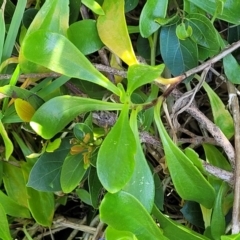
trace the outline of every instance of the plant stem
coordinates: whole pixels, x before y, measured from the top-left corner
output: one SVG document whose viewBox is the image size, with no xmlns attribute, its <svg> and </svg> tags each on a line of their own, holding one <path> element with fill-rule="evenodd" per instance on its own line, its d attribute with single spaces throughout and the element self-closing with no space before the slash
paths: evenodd
<svg viewBox="0 0 240 240">
<path fill-rule="evenodd" d="M 234 183 L 234 200 L 233 204 L 232 225 L 232 234 L 238 234 L 240 231 L 240 118 L 239 107 L 239 103 L 234 85 L 232 83 L 228 82 L 227 83 L 229 94 L 229 103 L 231 107 L 234 122 L 235 132 L 234 140 L 235 144 L 235 162 Z"/>
</svg>

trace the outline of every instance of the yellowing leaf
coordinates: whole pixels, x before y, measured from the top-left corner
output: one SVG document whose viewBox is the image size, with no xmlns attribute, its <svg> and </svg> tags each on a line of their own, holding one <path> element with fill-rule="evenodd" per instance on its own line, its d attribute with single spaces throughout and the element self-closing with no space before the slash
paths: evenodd
<svg viewBox="0 0 240 240">
<path fill-rule="evenodd" d="M 123 61 L 129 65 L 137 64 L 138 62 L 134 53 L 128 33 L 125 19 L 124 10 L 124 0 L 117 0 L 119 1 L 111 0 L 105 0 L 102 7 L 106 15 L 99 16 L 97 23 L 97 27 L 100 38 L 105 45 L 115 54 L 120 57 Z"/>
<path fill-rule="evenodd" d="M 35 110 L 30 103 L 26 101 L 19 98 L 15 100 L 15 108 L 18 115 L 24 122 L 30 122 L 31 119 L 35 112 Z"/>
</svg>

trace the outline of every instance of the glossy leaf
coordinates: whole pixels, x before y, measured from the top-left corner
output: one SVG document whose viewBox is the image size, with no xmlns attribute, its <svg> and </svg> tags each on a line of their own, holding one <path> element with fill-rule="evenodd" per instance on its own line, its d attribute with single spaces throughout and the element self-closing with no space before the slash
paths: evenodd
<svg viewBox="0 0 240 240">
<path fill-rule="evenodd" d="M 225 135 L 229 140 L 234 134 L 234 125 L 232 116 L 226 108 L 222 101 L 219 97 L 209 86 L 205 81 L 203 85 L 203 86 L 208 95 L 210 101 L 212 113 L 213 114 L 214 122 L 221 130 Z"/>
<path fill-rule="evenodd" d="M 239 79 L 240 73 L 240 66 L 237 61 L 232 54 L 229 54 L 223 58 L 223 61 L 224 71 L 229 81 L 233 83 L 234 84 L 240 84 L 240 77 Z"/>
<path fill-rule="evenodd" d="M 134 53 L 128 33 L 126 23 L 124 12 L 124 0 L 117 0 L 119 1 L 111 0 L 105 0 L 102 7 L 105 13 L 105 14 L 98 17 L 97 23 L 97 27 L 100 38 L 105 45 L 115 54 L 123 60 L 126 64 L 130 65 L 137 64 L 138 62 Z"/>
<path fill-rule="evenodd" d="M 1 225 L 0 230 L 0 235 L 3 240 L 11 240 L 12 238 L 10 234 L 9 226 L 6 214 L 4 209 L 0 203 L 0 227 Z"/>
<path fill-rule="evenodd" d="M 99 15 L 103 15 L 105 14 L 103 10 L 100 5 L 99 5 L 97 1 L 91 0 L 82 0 L 81 2 L 95 13 Z"/>
<path fill-rule="evenodd" d="M 5 159 L 8 160 L 9 160 L 10 157 L 13 152 L 14 148 L 13 144 L 10 138 L 9 137 L 7 132 L 1 120 L 0 121 L 0 134 L 4 142 L 5 150 Z"/>
<path fill-rule="evenodd" d="M 0 202 L 6 213 L 6 214 L 14 217 L 29 218 L 30 218 L 30 213 L 28 209 L 28 208 L 25 207 L 20 205 L 14 200 L 6 195 L 1 191 L 0 192 Z"/>
<path fill-rule="evenodd" d="M 150 83 L 154 80 L 160 76 L 164 69 L 164 64 L 159 65 L 155 66 L 144 65 L 140 64 L 129 66 L 127 75 L 128 83 L 127 91 L 129 95 L 131 95 L 133 91 L 137 89 L 139 87 L 148 83 Z"/>
<path fill-rule="evenodd" d="M 92 53 L 100 49 L 100 48 L 104 46 L 99 37 L 96 25 L 96 20 L 87 19 L 73 23 L 68 29 L 67 32 L 69 40 L 85 55 L 91 54 Z"/>
<path fill-rule="evenodd" d="M 100 220 L 119 231 L 127 231 L 132 233 L 136 236 L 138 240 L 154 239 L 158 239 L 167 240 L 163 235 L 160 229 L 153 220 L 149 214 L 137 199 L 130 194 L 123 191 L 113 194 L 107 193 L 104 198 L 100 206 Z"/>
<path fill-rule="evenodd" d="M 240 234 L 234 234 L 232 235 L 226 235 L 222 236 L 224 235 L 221 236 L 221 240 L 239 240 L 240 238 Z"/>
<path fill-rule="evenodd" d="M 213 25 L 209 19 L 205 16 L 201 14 L 196 13 L 192 13 L 192 14 L 187 15 L 187 23 L 189 27 L 190 25 L 192 29 L 192 33 L 191 37 L 197 44 L 201 46 L 205 49 L 207 49 L 209 55 L 208 56 L 210 57 L 218 53 L 220 49 L 220 42 L 219 44 L 217 33 Z"/>
<path fill-rule="evenodd" d="M 61 34 L 66 37 L 67 32 L 69 17 L 69 5 L 68 7 L 69 2 L 64 0 L 47 0 L 40 9 L 28 29 L 24 39 L 23 40 L 19 55 L 19 61 L 22 71 L 27 72 L 47 72 L 47 69 L 43 68 L 41 63 L 35 63 L 31 60 L 27 59 L 23 52 L 26 40 L 28 36 L 32 34 L 32 33 L 41 29 L 45 31 L 48 31 Z M 29 48 L 34 47 L 31 44 Z"/>
<path fill-rule="evenodd" d="M 225 2 L 224 0 L 223 11 L 217 15 L 217 18 L 221 19 L 225 21 L 233 23 L 238 25 L 240 22 L 240 18 L 238 10 L 240 7 L 240 2 L 238 1 L 226 0 Z M 211 0 L 189 0 L 189 1 L 205 11 L 213 15 L 215 14 L 217 7 L 217 5 L 219 1 Z"/>
<path fill-rule="evenodd" d="M 137 118 L 138 116 L 138 112 L 133 110 L 131 114 L 130 123 L 130 125 L 134 134 L 137 147 L 136 153 L 135 156 L 135 166 L 133 174 L 129 182 L 124 186 L 123 190 L 131 194 L 132 195 L 141 202 L 141 203 L 149 213 L 151 212 L 153 205 L 154 201 L 155 189 L 153 177 L 153 175 L 149 167 L 142 149 L 141 143 L 139 138 Z"/>
<path fill-rule="evenodd" d="M 153 214 L 157 219 L 160 225 L 163 230 L 163 233 L 168 239 L 173 240 L 185 239 L 190 240 L 210 240 L 210 239 L 192 230 L 187 228 L 180 224 L 172 220 L 167 216 L 166 216 L 159 211 L 155 206 L 153 209 Z"/>
<path fill-rule="evenodd" d="M 126 105 L 122 110 L 120 115 L 117 121 L 113 127 L 104 140 L 99 150 L 97 160 L 97 172 L 100 180 L 105 189 L 109 192 L 114 193 L 120 191 L 128 182 L 131 178 L 134 172 L 135 162 L 136 147 L 136 143 L 134 135 L 129 125 L 128 112 L 129 112 L 128 105 Z"/>
<path fill-rule="evenodd" d="M 115 229 L 110 226 L 108 226 L 105 232 L 106 235 L 106 239 L 109 240 L 137 240 L 136 236 L 133 233 L 125 231 L 120 231 Z"/>
<path fill-rule="evenodd" d="M 85 56 L 65 37 L 57 33 L 48 32 L 44 30 L 39 30 L 29 35 L 25 40 L 22 47 L 23 56 L 30 61 L 36 63 L 54 71 L 73 78 L 77 78 L 89 81 L 99 85 L 108 89 L 118 95 L 119 91 L 117 87 L 111 82 L 93 66 Z"/>
<path fill-rule="evenodd" d="M 62 164 L 61 177 L 60 175 L 61 186 L 64 193 L 69 193 L 75 189 L 78 185 L 83 177 L 86 171 L 86 170 L 84 167 L 84 156 L 81 152 L 80 154 L 74 155 L 68 155 L 64 161 L 63 166 Z"/>
<path fill-rule="evenodd" d="M 107 110 L 121 110 L 123 105 L 122 104 L 106 102 L 92 99 L 72 96 L 60 96 L 50 100 L 41 106 L 36 112 L 31 120 L 30 124 L 34 131 L 41 136 L 46 139 L 50 139 L 51 138 L 60 131 L 71 121 L 77 116 L 82 113 L 90 111 Z"/>
<path fill-rule="evenodd" d="M 164 19 L 166 16 L 168 4 L 168 0 L 147 0 L 144 6 L 140 15 L 139 26 L 140 24 L 140 30 L 141 36 L 146 38 L 148 37 L 156 31 L 160 26 L 155 20 L 158 18 L 160 18 Z"/>
<path fill-rule="evenodd" d="M 229 188 L 227 184 L 228 183 L 222 182 L 222 184 L 216 197 L 216 200 L 213 209 L 212 215 L 210 229 L 211 227 L 211 234 L 214 238 L 215 239 L 220 239 L 221 235 L 223 235 L 225 232 L 226 228 L 225 217 L 223 207 L 223 202 L 227 192 L 229 189 Z"/>
<path fill-rule="evenodd" d="M 124 4 L 125 10 L 125 12 L 128 12 L 132 10 L 138 5 L 139 1 L 140 0 L 125 0 L 125 6 Z"/>
<path fill-rule="evenodd" d="M 194 41 L 189 38 L 188 38 L 183 41 L 178 39 L 176 35 L 176 25 L 172 25 L 170 26 L 164 27 L 161 29 L 160 36 L 160 49 L 164 62 L 174 76 L 175 76 L 179 75 L 188 70 L 197 66 L 198 64 L 198 52 L 197 45 Z"/>
<path fill-rule="evenodd" d="M 31 119 L 35 112 L 35 110 L 31 104 L 26 101 L 19 98 L 14 101 L 16 111 L 19 117 L 25 122 L 30 122 Z"/>
<path fill-rule="evenodd" d="M 161 102 L 159 101 L 154 110 L 154 118 L 161 138 L 165 154 L 165 156 L 172 180 L 177 192 L 183 199 L 188 200 L 195 201 L 203 205 L 207 208 L 211 208 L 214 202 L 215 198 L 215 193 L 213 188 L 207 181 L 198 169 L 176 145 L 170 138 L 164 127 L 162 122 L 160 118 L 160 114 L 159 109 Z"/>
<path fill-rule="evenodd" d="M 63 164 L 64 160 L 69 152 L 70 150 L 70 146 L 69 139 L 64 139 L 61 144 L 61 145 L 57 150 L 52 153 L 48 153 L 46 152 L 40 156 L 40 157 L 36 163 L 33 167 L 30 173 L 29 179 L 27 185 L 29 187 L 31 187 L 39 191 L 52 192 L 61 191 L 60 178 L 61 169 Z"/>
</svg>

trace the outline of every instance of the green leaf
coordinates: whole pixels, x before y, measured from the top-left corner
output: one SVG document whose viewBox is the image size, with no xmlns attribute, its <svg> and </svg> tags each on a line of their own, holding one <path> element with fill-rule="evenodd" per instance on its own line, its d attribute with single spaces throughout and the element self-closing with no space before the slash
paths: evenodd
<svg viewBox="0 0 240 240">
<path fill-rule="evenodd" d="M 183 41 L 178 39 L 176 35 L 176 25 L 172 25 L 170 26 L 164 27 L 161 29 L 160 36 L 160 49 L 164 62 L 174 76 L 175 76 L 179 75 L 188 70 L 197 66 L 198 64 L 198 52 L 197 45 L 194 41 L 189 38 L 188 38 Z"/>
<path fill-rule="evenodd" d="M 14 217 L 27 218 L 31 218 L 30 215 L 28 208 L 25 207 L 20 205 L 14 200 L 6 195 L 1 191 L 0 192 L 0 202 L 6 213 L 6 214 Z"/>
<path fill-rule="evenodd" d="M 28 102 L 32 105 L 34 109 L 38 109 L 44 102 L 44 100 L 34 93 L 30 91 L 29 90 L 14 86 L 8 85 L 4 85 L 6 86 L 0 87 L 0 98 L 6 98 L 4 97 L 15 98 L 19 98 Z"/>
<path fill-rule="evenodd" d="M 136 9 L 134 8 L 138 5 L 139 1 L 140 0 L 125 0 L 125 6 L 124 4 L 125 10 L 125 12 L 128 12 L 134 9 Z"/>
<path fill-rule="evenodd" d="M 224 235 L 221 236 L 221 240 L 239 240 L 240 238 L 240 234 L 234 234 L 232 235 L 226 235 L 222 236 Z"/>
<path fill-rule="evenodd" d="M 95 13 L 99 15 L 103 15 L 105 14 L 103 10 L 99 4 L 97 4 L 99 3 L 93 0 L 82 0 L 81 2 Z"/>
<path fill-rule="evenodd" d="M 206 160 L 212 165 L 218 167 L 227 171 L 232 171 L 231 165 L 221 152 L 215 146 L 208 144 L 203 144 L 204 151 L 206 156 Z"/>
<path fill-rule="evenodd" d="M 203 86 L 208 95 L 210 101 L 212 113 L 213 114 L 214 122 L 221 130 L 228 139 L 230 139 L 234 134 L 234 125 L 232 116 L 226 108 L 222 101 L 214 91 L 209 86 L 205 81 L 203 84 Z"/>
<path fill-rule="evenodd" d="M 216 197 L 216 200 L 213 209 L 210 227 L 211 231 L 211 235 L 212 235 L 214 239 L 220 239 L 221 235 L 222 235 L 225 233 L 226 227 L 224 211 L 223 206 L 223 202 L 228 190 L 229 190 L 228 184 L 224 182 L 222 182 L 222 184 L 220 188 Z"/>
<path fill-rule="evenodd" d="M 53 152 L 60 147 L 61 143 L 61 138 L 57 138 L 52 142 L 48 142 L 46 149 L 46 152 Z"/>
<path fill-rule="evenodd" d="M 136 147 L 136 143 L 134 135 L 129 125 L 128 112 L 129 114 L 129 107 L 127 104 L 122 110 L 120 115 L 117 121 L 113 127 L 104 140 L 99 150 L 97 161 L 97 171 L 99 179 L 106 190 L 112 193 L 119 191 L 125 186 L 132 176 L 134 172 L 135 162 Z"/>
<path fill-rule="evenodd" d="M 11 23 L 7 33 L 6 40 L 5 38 L 4 45 L 2 55 L 2 56 L 0 55 L 0 61 L 2 57 L 2 62 L 4 61 L 11 56 L 14 46 L 15 45 L 18 32 L 22 19 L 24 11 L 26 6 L 27 0 L 18 0 L 17 3 L 16 8 L 12 17 Z M 5 36 L 4 34 L 3 36 Z"/>
<path fill-rule="evenodd" d="M 236 84 L 240 84 L 240 66 L 237 61 L 233 56 L 232 54 L 229 54 L 223 58 L 223 61 L 224 71 L 226 75 L 228 80 L 233 83 Z"/>
<path fill-rule="evenodd" d="M 48 32 L 44 30 L 38 30 L 27 37 L 24 42 L 22 46 L 22 51 L 24 56 L 28 60 L 32 62 L 36 63 L 54 71 L 73 78 L 77 78 L 88 81 L 92 82 L 106 88 L 111 91 L 118 95 L 119 91 L 117 87 L 111 82 L 93 66 L 85 56 L 65 37 L 57 33 Z"/>
<path fill-rule="evenodd" d="M 106 102 L 92 99 L 72 96 L 60 96 L 50 100 L 41 106 L 35 113 L 31 120 L 30 124 L 34 131 L 45 139 L 49 139 L 59 132 L 71 121 L 77 116 L 82 113 L 90 111 L 107 110 L 121 110 L 123 105 L 122 104 Z"/>
<path fill-rule="evenodd" d="M 141 86 L 152 82 L 160 76 L 164 69 L 164 64 L 159 65 L 155 66 L 144 65 L 140 64 L 136 64 L 131 66 L 128 68 L 127 76 L 128 82 L 127 92 L 130 96 L 132 94 L 134 90 Z"/>
<path fill-rule="evenodd" d="M 47 226 L 50 227 L 52 223 L 53 218 L 55 209 L 54 194 L 50 192 L 42 192 L 31 188 L 27 188 L 29 198 L 28 199 L 29 208 L 33 217 L 38 224 L 43 226 Z M 41 212 L 40 209 L 44 209 Z"/>
<path fill-rule="evenodd" d="M 61 186 L 64 193 L 69 193 L 75 189 L 78 185 L 83 177 L 86 171 L 86 170 L 84 167 L 84 157 L 82 153 L 74 155 L 70 155 L 70 153 L 65 159 L 62 167 L 60 179 L 61 183 Z"/>
<path fill-rule="evenodd" d="M 202 47 L 208 51 L 208 56 L 210 57 L 218 53 L 220 49 L 220 42 L 219 44 L 217 33 L 213 25 L 209 19 L 204 15 L 196 13 L 192 13 L 187 16 L 186 22 L 192 29 L 192 33 L 191 37 L 197 44 L 202 46 Z"/>
<path fill-rule="evenodd" d="M 11 240 L 12 238 L 10 234 L 9 226 L 6 214 L 2 205 L 0 203 L 0 227 L 1 225 L 0 230 L 0 235 L 3 240 Z"/>
<path fill-rule="evenodd" d="M 89 205 L 91 205 L 91 200 L 89 192 L 88 192 L 84 189 L 76 189 L 76 192 L 80 200 Z"/>
<path fill-rule="evenodd" d="M 127 231 L 120 231 L 115 229 L 110 226 L 108 226 L 105 232 L 106 238 L 108 240 L 137 240 L 136 236 L 132 233 Z"/>
<path fill-rule="evenodd" d="M 0 118 L 0 133 L 4 142 L 5 150 L 5 159 L 8 160 L 9 160 L 10 157 L 13 152 L 14 149 L 13 144 L 8 135 L 7 131 L 6 131 L 2 122 Z"/>
<path fill-rule="evenodd" d="M 153 214 L 157 219 L 163 231 L 164 236 L 171 240 L 178 240 L 182 239 L 191 240 L 210 240 L 210 239 L 192 230 L 187 228 L 180 224 L 175 221 L 172 220 L 168 217 L 164 215 L 154 206 L 153 210 Z"/>
<path fill-rule="evenodd" d="M 197 227 L 204 228 L 204 225 L 202 213 L 201 209 L 198 203 L 191 201 L 186 201 L 184 204 L 184 205 L 180 211 L 182 212 L 184 218 L 191 224 L 195 225 Z"/>
<path fill-rule="evenodd" d="M 134 110 L 131 112 L 130 125 L 134 134 L 136 143 L 137 145 L 137 150 L 135 156 L 135 166 L 133 174 L 129 182 L 124 186 L 123 190 L 131 194 L 132 195 L 141 202 L 141 203 L 150 214 L 151 211 L 153 206 L 155 189 L 153 177 L 152 173 L 148 165 L 144 154 L 142 148 L 139 137 L 138 127 L 137 120 L 138 115 L 138 111 Z"/>
<path fill-rule="evenodd" d="M 94 137 L 93 135 L 93 131 L 87 124 L 83 123 L 78 123 L 74 126 L 73 130 L 74 136 L 79 140 L 82 142 L 89 143 L 87 142 L 92 142 Z M 87 135 L 88 139 L 85 139 Z"/>
<path fill-rule="evenodd" d="M 96 21 L 91 19 L 87 19 L 73 23 L 68 29 L 67 32 L 69 40 L 85 55 L 91 54 L 92 53 L 102 48 L 103 44 L 100 39 L 98 33 L 96 25 Z"/>
<path fill-rule="evenodd" d="M 41 63 L 34 63 L 30 60 L 25 58 L 23 51 L 23 46 L 27 46 L 25 43 L 29 35 L 41 29 L 45 31 L 48 31 L 61 34 L 61 35 L 66 36 L 68 27 L 69 15 L 69 1 L 61 0 L 48 0 L 44 2 L 44 3 L 33 20 L 23 40 L 19 55 L 19 61 L 21 68 L 23 72 L 47 72 L 47 69 L 43 68 Z M 27 48 L 31 49 L 34 45 L 29 45 Z M 41 44 L 36 44 L 39 46 Z"/>
<path fill-rule="evenodd" d="M 105 45 L 115 54 L 123 60 L 126 64 L 130 65 L 137 64 L 138 62 L 134 53 L 133 49 L 127 29 L 124 10 L 124 0 L 117 0 L 119 1 L 111 0 L 105 0 L 102 7 L 105 13 L 105 14 L 98 17 L 97 23 L 97 27 L 100 38 Z"/>
<path fill-rule="evenodd" d="M 27 192 L 26 185 L 21 167 L 18 167 L 12 164 L 6 163 L 4 161 L 3 165 L 3 169 L 4 173 L 3 178 L 4 186 L 8 196 L 11 198 L 20 205 L 25 207 L 27 208 L 28 206 L 27 201 L 28 197 Z M 13 162 L 19 164 L 19 161 L 15 161 Z"/>
<path fill-rule="evenodd" d="M 192 27 L 190 26 L 186 26 L 185 23 L 181 22 L 183 23 L 181 23 L 178 25 L 177 25 L 176 29 L 176 33 L 177 37 L 181 40 L 184 40 L 192 35 Z"/>
<path fill-rule="evenodd" d="M 52 221 L 54 214 L 55 209 L 54 194 L 50 192 L 46 192 L 38 191 L 30 187 L 27 187 L 27 190 L 28 198 L 27 198 L 29 209 L 31 212 L 31 214 L 37 223 L 41 225 L 50 227 L 52 223 Z M 24 162 L 22 165 L 23 173 L 25 180 L 26 184 L 29 178 L 29 174 L 35 162 L 35 160 L 30 160 L 32 161 Z M 39 209 L 44 209 L 40 212 Z"/>
<path fill-rule="evenodd" d="M 1 62 L 3 49 L 5 37 L 5 23 L 4 16 L 4 12 L 1 8 L 0 11 L 0 64 Z"/>
<path fill-rule="evenodd" d="M 158 18 L 163 18 L 163 20 L 166 16 L 168 4 L 168 0 L 147 0 L 147 1 L 144 6 L 140 15 L 139 26 L 140 24 L 140 30 L 141 36 L 146 38 L 148 37 L 156 31 L 160 26 L 155 20 Z"/>
<path fill-rule="evenodd" d="M 39 191 L 52 192 L 61 191 L 60 178 L 61 169 L 63 164 L 64 160 L 69 152 L 70 150 L 70 146 L 69 139 L 64 139 L 58 149 L 52 153 L 48 153 L 46 152 L 40 156 L 40 157 L 36 163 L 33 167 L 30 173 L 29 179 L 27 185 L 29 187 L 31 187 Z"/>
<path fill-rule="evenodd" d="M 96 209 L 98 208 L 99 204 L 99 196 L 101 193 L 103 188 L 101 183 L 98 178 L 96 168 L 91 166 L 89 173 L 88 180 L 89 191 L 91 200 L 91 205 Z"/>
<path fill-rule="evenodd" d="M 100 220 L 119 231 L 127 231 L 132 233 L 136 236 L 138 240 L 155 239 L 159 239 L 166 240 L 168 239 L 163 236 L 162 232 L 153 220 L 149 214 L 137 199 L 130 194 L 123 191 L 113 194 L 107 193 L 104 198 L 100 206 Z"/>
<path fill-rule="evenodd" d="M 195 201 L 203 205 L 207 208 L 212 208 L 215 198 L 215 192 L 213 188 L 207 181 L 198 169 L 176 145 L 170 138 L 168 134 L 165 129 L 160 117 L 159 109 L 161 104 L 160 100 L 154 110 L 154 117 L 162 142 L 165 154 L 165 156 L 170 173 L 172 180 L 177 192 L 183 199 L 188 200 Z"/>
<path fill-rule="evenodd" d="M 238 1 L 226 0 L 223 6 L 222 12 L 217 15 L 217 18 L 221 19 L 228 22 L 239 25 L 240 21 L 239 11 L 238 10 L 240 7 L 240 2 Z M 221 0 L 220 1 L 218 0 L 217 1 L 213 0 L 189 0 L 189 1 L 205 11 L 211 14 L 212 15 L 214 15 L 216 11 L 218 5 Z"/>
</svg>

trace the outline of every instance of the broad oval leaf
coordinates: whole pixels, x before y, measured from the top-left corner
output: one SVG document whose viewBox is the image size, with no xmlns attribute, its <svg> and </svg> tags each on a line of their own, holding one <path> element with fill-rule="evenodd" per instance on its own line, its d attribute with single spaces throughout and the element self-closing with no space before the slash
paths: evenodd
<svg viewBox="0 0 240 240">
<path fill-rule="evenodd" d="M 100 39 L 97 31 L 96 22 L 95 20 L 87 19 L 73 23 L 68 29 L 67 32 L 69 40 L 85 55 L 87 55 L 96 51 L 103 47 L 103 44 Z"/>
<path fill-rule="evenodd" d="M 124 0 L 117 0 L 119 1 L 111 0 L 105 0 L 102 7 L 105 13 L 105 14 L 98 17 L 97 23 L 97 27 L 99 35 L 103 43 L 114 53 L 118 56 L 126 63 L 129 65 L 137 64 L 138 62 L 136 58 L 135 54 L 133 50 L 129 35 L 128 34 L 126 23 L 124 9 Z"/>
<path fill-rule="evenodd" d="M 195 13 L 196 14 L 189 14 L 187 17 L 186 22 L 192 29 L 192 33 L 191 38 L 199 45 L 203 47 L 201 48 L 207 49 L 208 53 L 209 58 L 210 57 L 218 53 L 220 49 L 220 44 L 218 40 L 218 36 L 216 31 L 213 25 L 209 19 L 205 16 L 204 15 Z"/>
<path fill-rule="evenodd" d="M 142 10 L 140 17 L 139 23 L 141 36 L 146 38 L 148 37 L 157 30 L 160 26 L 161 25 L 156 22 L 156 19 L 160 19 L 158 18 L 164 19 L 166 16 L 168 4 L 168 0 L 147 0 Z"/>
<path fill-rule="evenodd" d="M 215 192 L 213 188 L 209 183 L 204 177 L 198 169 L 178 147 L 174 143 L 169 136 L 165 129 L 160 117 L 160 113 L 159 110 L 161 102 L 159 101 L 154 110 L 154 118 L 161 138 L 165 154 L 165 156 L 170 173 L 173 182 L 177 192 L 183 199 L 188 200 L 195 201 L 201 204 L 207 208 L 211 208 L 215 200 Z"/>
<path fill-rule="evenodd" d="M 160 49 L 164 62 L 174 76 L 175 76 L 179 75 L 188 70 L 197 66 L 198 64 L 198 52 L 197 45 L 192 39 L 188 38 L 183 41 L 184 40 L 179 40 L 177 36 L 176 35 L 176 25 L 172 25 L 170 26 L 164 27 L 161 29 L 160 36 Z"/>
<path fill-rule="evenodd" d="M 69 152 L 70 150 L 70 146 L 69 139 L 65 138 L 62 142 L 60 146 L 56 151 L 52 153 L 48 153 L 46 152 L 40 156 L 40 157 L 36 163 L 31 170 L 27 185 L 29 187 L 31 187 L 39 191 L 50 192 L 52 192 L 61 191 L 60 176 L 61 170 L 64 160 Z"/>
<path fill-rule="evenodd" d="M 132 233 L 127 231 L 120 231 L 115 229 L 110 226 L 108 226 L 105 232 L 106 236 L 106 239 L 119 240 L 137 240 L 136 236 Z"/>
<path fill-rule="evenodd" d="M 104 198 L 100 206 L 100 218 L 101 220 L 117 230 L 124 231 L 128 231 L 132 233 L 136 236 L 138 240 L 155 239 L 160 239 L 165 240 L 169 239 L 164 236 L 161 230 L 157 225 L 149 214 L 141 204 L 135 197 L 130 194 L 123 191 L 113 194 L 107 193 Z"/>
<path fill-rule="evenodd" d="M 128 114 L 129 110 L 127 104 L 123 109 L 117 121 L 113 127 L 104 140 L 99 150 L 97 161 L 97 171 L 99 179 L 106 190 L 112 193 L 120 191 L 127 183 L 131 178 L 134 172 L 135 162 L 136 147 L 136 143 L 135 138 L 129 124 Z"/>
<path fill-rule="evenodd" d="M 61 182 L 61 186 L 64 193 L 69 193 L 75 189 L 80 182 L 86 171 L 86 170 L 84 167 L 84 158 L 83 154 L 79 154 L 75 155 L 68 155 L 64 161 L 61 172 L 60 180 Z"/>
<path fill-rule="evenodd" d="M 113 92 L 118 95 L 119 91 L 117 87 L 111 82 L 93 66 L 85 56 L 65 37 L 57 33 L 49 32 L 42 30 L 38 30 L 27 37 L 24 42 L 22 46 L 22 51 L 24 56 L 30 61 L 36 63 L 54 71 L 73 78 L 77 78 L 95 83 Z"/>
<path fill-rule="evenodd" d="M 164 69 L 164 64 L 159 65 L 155 66 L 144 65 L 140 64 L 129 66 L 127 75 L 128 83 L 127 92 L 131 95 L 133 91 L 137 89 L 139 87 L 148 83 L 150 83 L 154 80 L 160 76 Z"/>
<path fill-rule="evenodd" d="M 35 113 L 31 120 L 30 124 L 34 131 L 41 136 L 46 139 L 50 139 L 51 138 L 60 131 L 71 121 L 77 116 L 82 113 L 90 111 L 99 110 L 121 110 L 123 105 L 122 104 L 106 102 L 92 99 L 72 96 L 60 96 L 50 100 L 41 106 Z"/>
<path fill-rule="evenodd" d="M 224 5 L 223 6 L 222 12 L 217 15 L 217 18 L 224 20 L 231 23 L 239 25 L 240 21 L 239 8 L 240 10 L 240 3 L 239 1 L 225 0 L 224 1 L 220 0 L 189 0 L 189 1 L 205 11 L 211 14 L 212 15 L 214 15 L 217 9 L 219 3 Z"/>
</svg>

